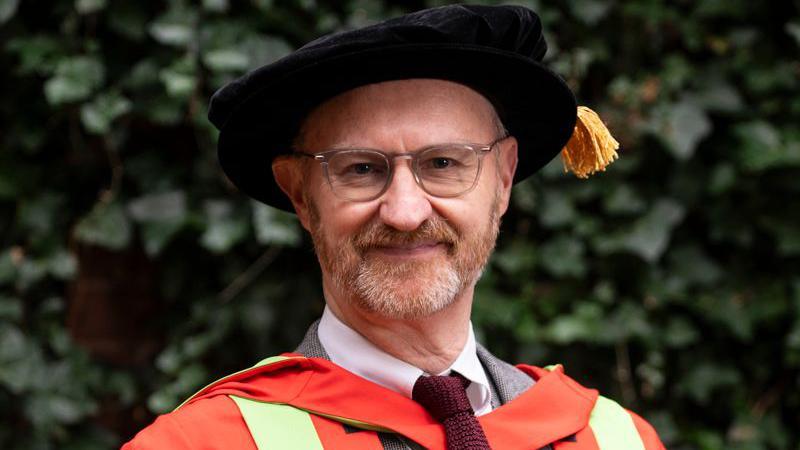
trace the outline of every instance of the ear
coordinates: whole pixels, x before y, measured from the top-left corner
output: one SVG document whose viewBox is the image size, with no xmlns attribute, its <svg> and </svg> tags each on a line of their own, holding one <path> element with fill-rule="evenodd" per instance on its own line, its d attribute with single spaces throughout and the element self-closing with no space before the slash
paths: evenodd
<svg viewBox="0 0 800 450">
<path fill-rule="evenodd" d="M 518 162 L 518 142 L 513 136 L 506 139 L 498 148 L 499 156 L 495 159 L 499 165 L 498 170 L 500 197 L 499 202 L 500 216 L 506 213 L 510 200 L 510 196 L 514 178 Z"/>
<path fill-rule="evenodd" d="M 309 213 L 309 207 L 303 192 L 303 181 L 302 164 L 298 159 L 287 155 L 281 155 L 274 159 L 272 163 L 272 169 L 274 178 L 277 184 L 290 200 L 302 225 L 306 230 L 310 230 Z"/>
</svg>

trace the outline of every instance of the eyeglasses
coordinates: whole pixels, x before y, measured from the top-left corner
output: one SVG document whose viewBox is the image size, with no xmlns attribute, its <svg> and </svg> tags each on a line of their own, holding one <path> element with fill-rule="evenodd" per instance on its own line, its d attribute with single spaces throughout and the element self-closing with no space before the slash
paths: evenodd
<svg viewBox="0 0 800 450">
<path fill-rule="evenodd" d="M 438 197 L 456 197 L 471 191 L 477 183 L 481 170 L 483 156 L 490 152 L 495 146 L 508 137 L 502 137 L 487 145 L 449 143 L 430 146 L 412 153 L 388 154 L 378 150 L 368 149 L 349 149 L 331 150 L 313 154 L 301 152 L 295 154 L 312 158 L 319 162 L 322 166 L 324 174 L 334 194 L 341 198 L 352 201 L 369 201 L 379 197 L 387 190 L 393 178 L 394 165 L 390 162 L 398 158 L 411 160 L 411 169 L 417 184 L 428 194 Z"/>
</svg>

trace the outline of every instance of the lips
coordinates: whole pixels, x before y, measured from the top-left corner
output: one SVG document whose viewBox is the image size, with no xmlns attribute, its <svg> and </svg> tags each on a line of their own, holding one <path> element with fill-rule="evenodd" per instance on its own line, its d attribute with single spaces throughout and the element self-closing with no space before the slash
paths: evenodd
<svg viewBox="0 0 800 450">
<path fill-rule="evenodd" d="M 437 242 L 427 242 L 423 243 L 410 245 L 405 243 L 400 245 L 383 245 L 371 247 L 369 250 L 385 254 L 396 256 L 419 256 L 442 249 L 446 246 L 444 244 Z"/>
<path fill-rule="evenodd" d="M 405 241 L 397 242 L 386 242 L 376 243 L 370 246 L 372 248 L 383 249 L 412 250 L 427 247 L 433 247 L 441 244 L 441 242 L 436 240 L 424 240 L 426 241 L 412 242 Z"/>
</svg>

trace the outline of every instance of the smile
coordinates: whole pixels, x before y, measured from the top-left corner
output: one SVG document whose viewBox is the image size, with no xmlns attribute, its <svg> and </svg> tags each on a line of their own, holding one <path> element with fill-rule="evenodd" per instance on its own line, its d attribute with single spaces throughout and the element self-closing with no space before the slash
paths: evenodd
<svg viewBox="0 0 800 450">
<path fill-rule="evenodd" d="M 397 257 L 415 257 L 426 256 L 446 250 L 445 244 L 438 242 L 433 242 L 429 243 L 417 243 L 409 245 L 385 246 L 380 246 L 372 247 L 369 252 L 384 256 Z"/>
</svg>

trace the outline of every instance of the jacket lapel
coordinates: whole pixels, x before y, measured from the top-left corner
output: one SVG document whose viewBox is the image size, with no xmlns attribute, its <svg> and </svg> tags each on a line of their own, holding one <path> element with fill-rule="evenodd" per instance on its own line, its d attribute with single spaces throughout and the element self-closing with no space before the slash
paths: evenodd
<svg viewBox="0 0 800 450">
<path fill-rule="evenodd" d="M 533 385 L 535 381 L 519 369 L 496 357 L 481 345 L 477 343 L 477 355 L 486 372 L 492 387 L 492 406 L 496 408 L 507 403 L 520 395 Z M 316 320 L 309 328 L 295 352 L 308 357 L 315 357 L 330 360 L 319 339 L 318 330 L 319 320 Z"/>
<path fill-rule="evenodd" d="M 492 354 L 480 344 L 477 344 L 477 355 L 487 373 L 489 379 L 494 385 L 499 402 L 498 406 L 503 405 L 516 398 L 528 389 L 535 384 L 535 380 L 514 366 L 498 358 Z"/>
<path fill-rule="evenodd" d="M 307 357 L 315 357 L 330 360 L 329 356 L 322 345 L 318 333 L 319 319 L 310 325 L 303 339 L 296 349 L 295 352 L 303 355 Z"/>
</svg>

